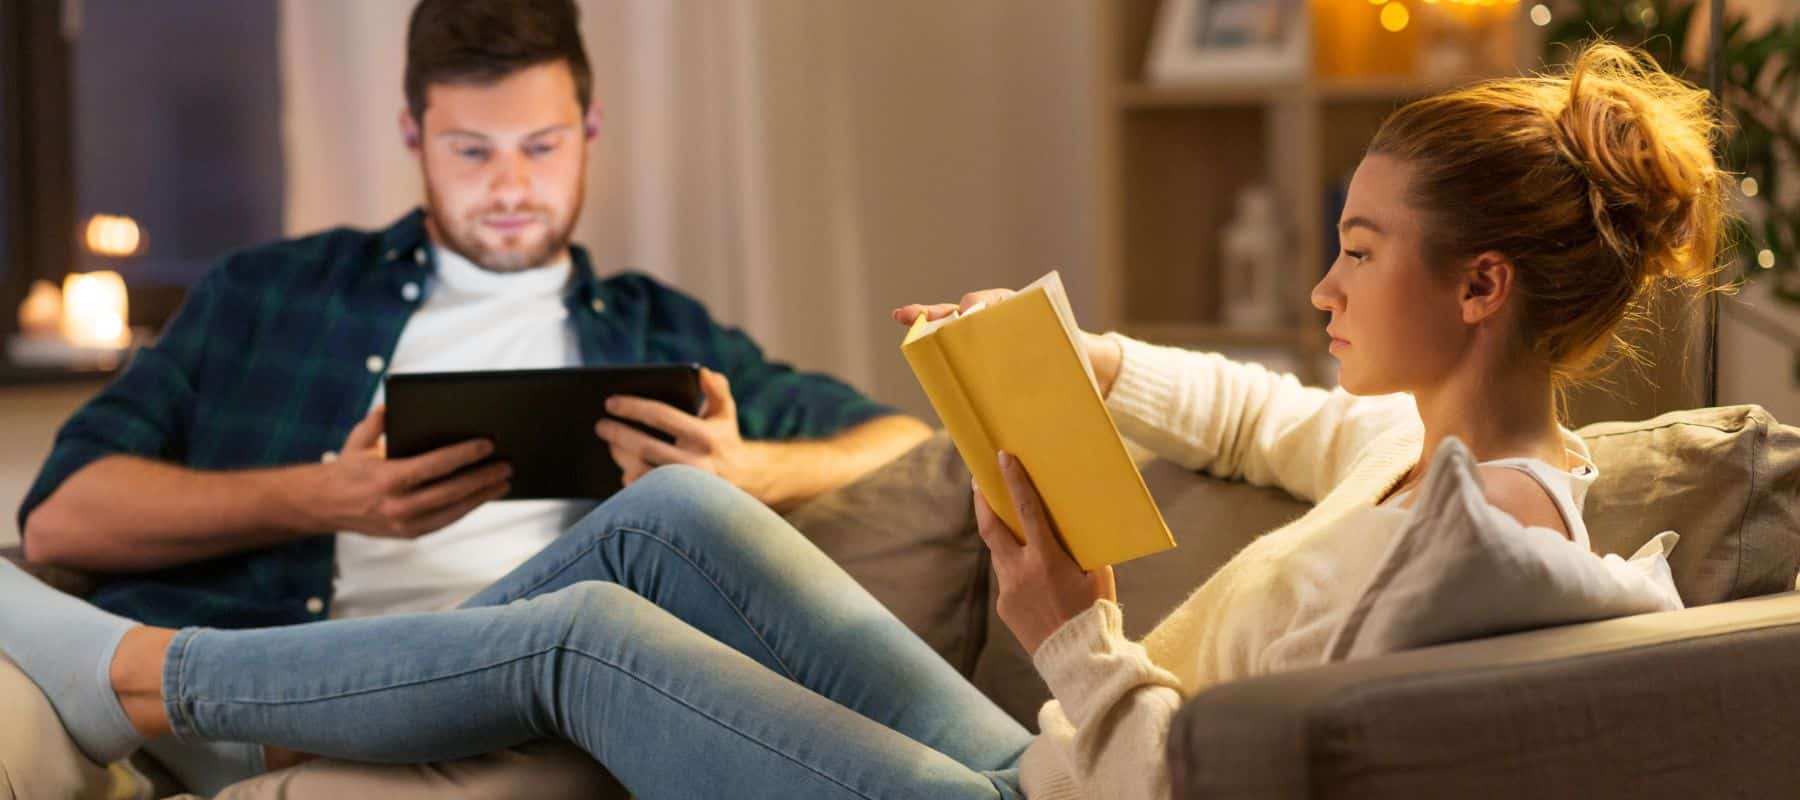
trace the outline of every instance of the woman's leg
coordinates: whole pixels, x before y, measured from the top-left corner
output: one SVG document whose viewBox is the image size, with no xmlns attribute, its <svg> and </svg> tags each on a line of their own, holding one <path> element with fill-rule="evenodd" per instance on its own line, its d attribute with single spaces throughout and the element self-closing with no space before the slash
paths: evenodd
<svg viewBox="0 0 1800 800">
<path fill-rule="evenodd" d="M 746 655 L 769 670 L 980 771 L 1012 763 L 1030 739 L 1028 731 L 976 689 L 844 571 L 770 509 L 722 479 L 694 468 L 661 468 L 598 507 L 554 544 L 468 602 L 467 606 L 499 605 L 593 579 L 616 583 L 649 600 L 697 630 Z"/>
<path fill-rule="evenodd" d="M 802 687 L 619 585 L 586 582 L 508 605 L 247 631 L 183 630 L 168 647 L 162 682 L 168 719 L 180 736 L 260 742 L 341 758 L 410 763 L 464 757 L 554 735 L 587 750 L 639 796 L 706 797 L 728 789 L 732 797 L 993 797 L 1014 795 L 1013 758 L 984 771 L 970 767 Z"/>
</svg>

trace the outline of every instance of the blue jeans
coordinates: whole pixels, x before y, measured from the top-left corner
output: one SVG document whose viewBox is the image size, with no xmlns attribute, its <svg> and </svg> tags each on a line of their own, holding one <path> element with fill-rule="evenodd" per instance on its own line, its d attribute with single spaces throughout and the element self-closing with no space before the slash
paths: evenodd
<svg viewBox="0 0 1800 800">
<path fill-rule="evenodd" d="M 425 762 L 470 756 L 549 737 L 564 738 L 587 751 L 639 797 L 1019 797 L 1017 763 L 1032 735 L 971 685 L 826 556 L 761 503 L 709 474 L 689 468 L 662 468 L 605 502 L 559 540 L 458 610 L 242 631 L 183 629 L 170 646 L 163 680 L 168 714 L 179 737 L 254 742 L 339 758 L 378 762 Z"/>
</svg>

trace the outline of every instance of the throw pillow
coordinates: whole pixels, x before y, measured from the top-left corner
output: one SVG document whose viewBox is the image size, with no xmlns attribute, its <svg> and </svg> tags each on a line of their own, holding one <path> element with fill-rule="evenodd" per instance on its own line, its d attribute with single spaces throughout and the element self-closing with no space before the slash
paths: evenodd
<svg viewBox="0 0 1800 800">
<path fill-rule="evenodd" d="M 1681 608 L 1682 603 L 1671 578 L 1666 556 L 1678 537 L 1672 530 L 1660 533 L 1629 559 L 1596 555 L 1551 529 L 1525 526 L 1487 502 L 1474 457 L 1463 443 L 1452 437 L 1442 441 L 1429 466 L 1419 500 L 1406 516 L 1371 578 L 1327 647 L 1327 661 L 1354 659 L 1430 645 L 1605 618 Z"/>
</svg>

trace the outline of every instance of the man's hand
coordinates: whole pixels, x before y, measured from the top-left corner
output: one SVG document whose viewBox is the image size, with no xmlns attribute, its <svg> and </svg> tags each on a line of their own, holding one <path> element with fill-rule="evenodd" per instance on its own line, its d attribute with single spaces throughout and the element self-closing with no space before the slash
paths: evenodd
<svg viewBox="0 0 1800 800">
<path fill-rule="evenodd" d="M 993 510 L 977 487 L 974 502 L 980 536 L 991 552 L 999 589 L 995 610 L 1028 653 L 1034 654 L 1046 639 L 1069 620 L 1093 606 L 1100 599 L 1117 601 L 1113 570 L 1109 565 L 1084 573 L 1061 544 L 1025 468 L 1015 457 L 1003 452 L 999 455 L 1000 467 L 1023 529 L 1025 543 L 1021 545 L 1008 526 Z"/>
<path fill-rule="evenodd" d="M 606 411 L 613 416 L 637 422 L 674 437 L 672 445 L 613 419 L 603 419 L 596 424 L 596 434 L 608 443 L 612 457 L 621 467 L 627 487 L 655 467 L 680 463 L 709 471 L 767 502 L 769 476 L 763 447 L 758 443 L 743 441 L 739 430 L 736 407 L 726 376 L 703 367 L 699 382 L 706 399 L 701 416 L 694 416 L 665 403 L 638 397 L 616 396 L 608 399 Z"/>
<path fill-rule="evenodd" d="M 307 502 L 328 530 L 351 531 L 379 537 L 414 538 L 442 529 L 486 502 L 503 497 L 510 489 L 511 466 L 503 463 L 489 464 L 453 477 L 448 476 L 493 454 L 493 443 L 482 439 L 466 441 L 406 459 L 387 460 L 383 438 L 385 407 L 378 406 L 350 432 L 337 459 L 318 468 L 318 479 L 310 483 Z"/>
</svg>

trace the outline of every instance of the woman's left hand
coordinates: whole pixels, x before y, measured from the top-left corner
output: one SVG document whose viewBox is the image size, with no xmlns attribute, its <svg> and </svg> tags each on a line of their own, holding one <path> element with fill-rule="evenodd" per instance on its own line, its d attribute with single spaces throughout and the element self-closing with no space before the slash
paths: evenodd
<svg viewBox="0 0 1800 800">
<path fill-rule="evenodd" d="M 998 615 L 1028 652 L 1034 654 L 1043 642 L 1066 622 L 1090 608 L 1099 598 L 1117 602 L 1114 575 L 1110 565 L 1085 573 L 1062 546 L 1023 464 L 1004 451 L 999 457 L 1000 468 L 1022 527 L 1024 541 L 1021 545 L 1007 524 L 994 512 L 977 486 L 974 501 L 979 533 L 989 549 L 1000 589 L 996 604 Z"/>
</svg>

